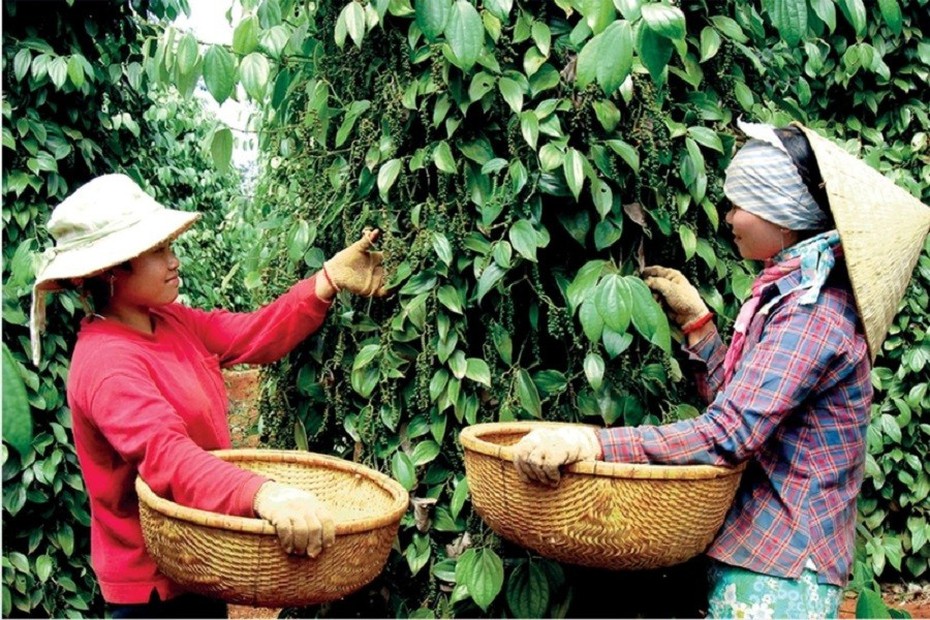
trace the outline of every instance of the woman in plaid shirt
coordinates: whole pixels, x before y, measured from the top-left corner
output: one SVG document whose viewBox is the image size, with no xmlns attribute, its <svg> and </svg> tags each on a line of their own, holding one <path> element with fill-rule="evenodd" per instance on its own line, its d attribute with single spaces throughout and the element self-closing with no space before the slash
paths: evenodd
<svg viewBox="0 0 930 620">
<path fill-rule="evenodd" d="M 702 394 L 709 404 L 705 415 L 673 424 L 596 430 L 586 427 L 534 430 L 516 446 L 516 467 L 523 477 L 552 485 L 559 481 L 559 465 L 590 459 L 636 463 L 735 465 L 748 460 L 737 497 L 719 534 L 706 553 L 712 558 L 708 615 L 712 617 L 835 617 L 843 587 L 847 582 L 853 558 L 857 495 L 864 475 L 865 441 L 872 395 L 869 352 L 847 275 L 840 239 L 833 222 L 817 162 L 807 138 L 798 126 L 784 129 L 740 123 L 750 140 L 738 151 L 728 168 L 724 191 L 733 205 L 726 216 L 742 258 L 763 261 L 765 265 L 737 319 L 731 344 L 725 346 L 699 293 L 678 271 L 656 266 L 645 269 L 646 282 L 664 301 L 672 319 L 681 326 Z"/>
</svg>

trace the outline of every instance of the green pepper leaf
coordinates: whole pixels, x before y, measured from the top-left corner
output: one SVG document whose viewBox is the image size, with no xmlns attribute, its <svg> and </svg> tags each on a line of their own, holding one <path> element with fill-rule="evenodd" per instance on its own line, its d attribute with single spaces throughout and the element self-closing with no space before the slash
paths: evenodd
<svg viewBox="0 0 930 620">
<path fill-rule="evenodd" d="M 379 195 L 382 201 L 388 202 L 388 192 L 395 182 L 401 169 L 402 164 L 402 160 L 398 158 L 394 158 L 382 164 L 378 171 L 377 182 L 377 186 L 379 191 Z"/>
<path fill-rule="evenodd" d="M 232 95 L 236 81 L 236 61 L 234 56 L 228 52 L 224 46 L 211 44 L 204 56 L 203 70 L 203 78 L 208 90 L 217 102 L 221 104 Z"/>
<path fill-rule="evenodd" d="M 433 153 L 433 160 L 438 169 L 443 172 L 450 173 L 455 173 L 457 170 L 456 164 L 449 144 L 443 140 L 438 143 Z"/>
<path fill-rule="evenodd" d="M 607 326 L 619 333 L 624 333 L 630 325 L 632 304 L 631 294 L 628 283 L 623 277 L 616 274 L 612 274 L 603 278 L 596 288 L 595 301 L 597 309 Z"/>
<path fill-rule="evenodd" d="M 563 164 L 563 168 L 568 186 L 574 196 L 576 202 L 578 202 L 585 178 L 584 171 L 585 158 L 579 151 L 572 147 L 566 148 Z"/>
<path fill-rule="evenodd" d="M 453 5 L 449 0 L 430 0 L 417 2 L 415 8 L 416 24 L 430 43 L 435 42 L 439 36 L 443 33 L 452 11 Z"/>
<path fill-rule="evenodd" d="M 527 371 L 523 369 L 519 369 L 515 374 L 515 381 L 518 399 L 522 407 L 535 418 L 542 419 L 542 414 L 539 394 L 535 384 Z"/>
<path fill-rule="evenodd" d="M 536 253 L 538 235 L 530 220 L 522 219 L 517 221 L 511 226 L 508 237 L 514 249 L 523 257 L 533 262 L 537 261 Z"/>
<path fill-rule="evenodd" d="M 28 454 L 31 449 L 33 430 L 31 414 L 26 388 L 19 370 L 19 364 L 12 355 L 5 342 L 3 345 L 2 391 L 3 409 L 3 421 L 2 428 L 3 440 L 11 445 L 24 457 Z"/>
<path fill-rule="evenodd" d="M 545 574 L 536 562 L 522 559 L 511 572 L 507 584 L 506 595 L 507 603 L 516 618 L 540 618 L 545 616 L 549 604 L 550 594 L 549 582 Z"/>
<path fill-rule="evenodd" d="M 602 357 L 596 353 L 588 353 L 583 363 L 584 372 L 588 382 L 595 391 L 600 391 L 603 384 L 603 380 L 605 371 L 605 363 Z"/>
<path fill-rule="evenodd" d="M 455 0 L 445 28 L 445 36 L 451 48 L 454 64 L 464 71 L 469 71 L 477 60 L 484 43 L 484 27 L 480 17 L 474 6 L 466 0 Z"/>
<path fill-rule="evenodd" d="M 503 586 L 504 575 L 503 562 L 499 556 L 490 548 L 477 550 L 474 563 L 464 581 L 473 600 L 482 610 L 486 610 L 500 592 Z"/>
</svg>

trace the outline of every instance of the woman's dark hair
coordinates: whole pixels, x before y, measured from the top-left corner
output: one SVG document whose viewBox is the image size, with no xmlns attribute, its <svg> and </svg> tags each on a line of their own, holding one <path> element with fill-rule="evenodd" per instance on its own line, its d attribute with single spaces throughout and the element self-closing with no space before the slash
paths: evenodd
<svg viewBox="0 0 930 620">
<path fill-rule="evenodd" d="M 110 281 L 105 272 L 93 276 L 82 279 L 79 284 L 68 282 L 64 283 L 66 288 L 77 290 L 83 299 L 88 300 L 92 305 L 89 311 L 101 311 L 109 304 L 111 287 Z M 114 269 L 120 269 L 131 272 L 132 268 L 130 262 L 127 261 L 121 264 L 107 270 Z"/>
<path fill-rule="evenodd" d="M 787 150 L 791 159 L 812 196 L 828 218 L 822 230 L 829 230 L 835 228 L 835 223 L 820 170 L 812 148 L 807 138 L 799 127 L 791 125 L 783 128 L 776 128 L 775 133 Z M 830 285 L 852 290 L 845 261 L 839 259 L 830 274 L 828 281 Z M 823 231 L 814 230 L 810 231 L 798 231 L 798 237 L 799 241 L 812 237 Z"/>
<path fill-rule="evenodd" d="M 100 311 L 108 305 L 110 298 L 110 289 L 109 280 L 103 275 L 97 275 L 84 280 L 82 284 L 82 293 L 91 299 L 94 311 Z"/>
<path fill-rule="evenodd" d="M 835 227 L 826 191 L 818 164 L 812 148 L 807 138 L 799 127 L 792 125 L 775 129 L 775 133 L 787 150 L 791 159 L 798 171 L 809 192 L 823 212 L 827 215 L 828 221 L 823 229 L 828 230 Z"/>
</svg>

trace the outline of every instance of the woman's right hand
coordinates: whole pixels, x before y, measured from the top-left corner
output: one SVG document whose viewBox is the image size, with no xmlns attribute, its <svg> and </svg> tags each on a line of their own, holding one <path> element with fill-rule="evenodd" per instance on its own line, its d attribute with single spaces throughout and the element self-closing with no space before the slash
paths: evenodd
<svg viewBox="0 0 930 620">
<path fill-rule="evenodd" d="M 297 488 L 270 481 L 261 486 L 255 496 L 253 503 L 254 512 L 260 517 L 269 521 L 275 527 L 281 546 L 289 553 L 308 556 L 314 558 L 324 549 L 332 545 L 335 539 L 335 522 L 330 512 L 317 498 L 313 493 Z"/>
<path fill-rule="evenodd" d="M 327 281 L 337 292 L 344 289 L 356 295 L 368 297 L 384 297 L 387 293 L 383 263 L 383 253 L 371 250 L 380 233 L 378 229 L 366 229 L 359 240 L 337 253 L 324 263 L 322 270 Z"/>
<path fill-rule="evenodd" d="M 596 432 L 593 428 L 582 425 L 567 425 L 554 428 L 540 428 L 532 430 L 513 446 L 513 460 L 518 476 L 525 481 L 533 481 L 555 487 L 561 479 L 560 467 L 586 460 L 597 460 L 601 458 L 602 448 Z"/>
<path fill-rule="evenodd" d="M 686 330 L 690 324 L 704 317 L 710 312 L 696 288 L 677 270 L 660 266 L 648 266 L 642 270 L 644 281 L 649 288 L 660 295 L 669 311 L 669 315 L 681 328 Z"/>
</svg>

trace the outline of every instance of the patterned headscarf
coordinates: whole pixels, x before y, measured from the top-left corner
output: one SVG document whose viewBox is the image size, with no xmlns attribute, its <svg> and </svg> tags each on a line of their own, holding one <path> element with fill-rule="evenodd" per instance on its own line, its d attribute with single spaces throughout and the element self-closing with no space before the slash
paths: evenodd
<svg viewBox="0 0 930 620">
<path fill-rule="evenodd" d="M 811 195 L 790 156 L 770 125 L 754 124 L 738 121 L 738 126 L 750 139 L 736 154 L 727 170 L 724 192 L 734 205 L 774 224 L 792 230 L 823 230 L 829 219 Z M 783 250 L 766 263 L 765 268 L 753 284 L 751 296 L 743 305 L 734 326 L 734 335 L 724 361 L 724 381 L 729 383 L 742 356 L 750 323 L 756 314 L 767 314 L 776 303 L 791 293 L 800 292 L 799 303 L 805 305 L 816 303 L 837 259 L 844 254 L 837 230 L 828 230 Z M 800 271 L 799 282 L 793 287 L 778 293 L 761 306 L 762 293 L 796 271 Z"/>
<path fill-rule="evenodd" d="M 727 169 L 724 191 L 728 199 L 736 206 L 774 224 L 792 230 L 819 230 L 824 228 L 828 219 L 807 188 L 790 156 L 771 126 L 738 121 L 738 126 L 750 139 L 736 154 Z"/>
</svg>

